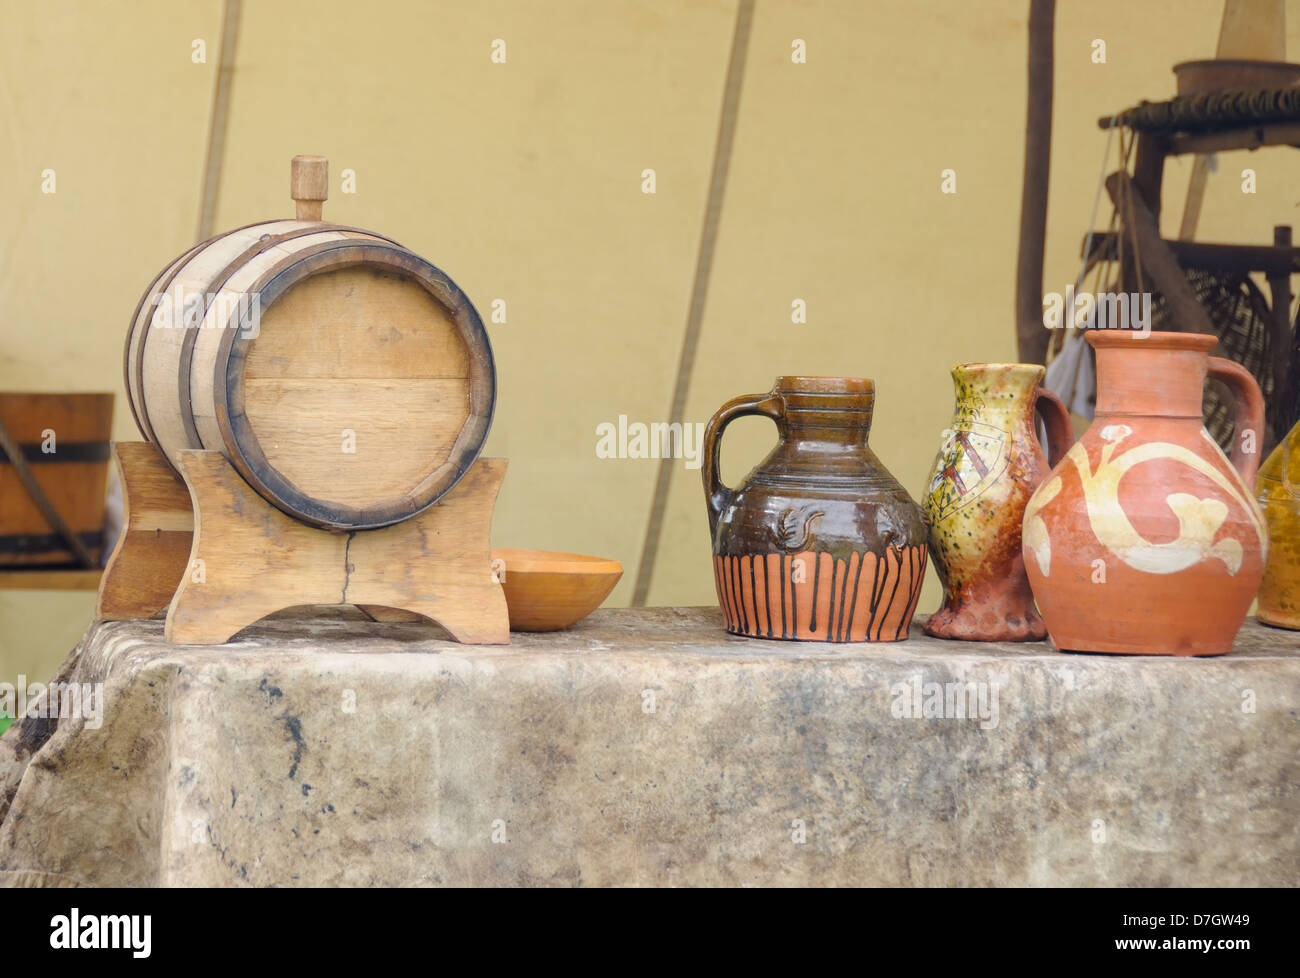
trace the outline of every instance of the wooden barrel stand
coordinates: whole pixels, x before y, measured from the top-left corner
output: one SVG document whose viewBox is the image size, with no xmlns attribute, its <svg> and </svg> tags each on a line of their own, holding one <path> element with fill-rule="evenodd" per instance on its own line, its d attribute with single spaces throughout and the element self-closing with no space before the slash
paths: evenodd
<svg viewBox="0 0 1300 978">
<path fill-rule="evenodd" d="M 100 584 L 97 620 L 151 619 L 166 607 L 166 639 L 179 644 L 221 645 L 246 626 L 278 610 L 305 605 L 356 605 L 380 619 L 392 619 L 392 608 L 436 621 L 458 641 L 467 644 L 508 644 L 509 624 L 503 588 L 491 570 L 490 530 L 493 507 L 508 464 L 505 459 L 479 458 L 454 489 L 414 518 L 379 529 L 333 532 L 290 518 L 254 492 L 220 452 L 186 450 L 179 454 L 181 480 L 155 446 L 139 442 L 113 445 L 124 494 L 124 526 Z"/>
</svg>

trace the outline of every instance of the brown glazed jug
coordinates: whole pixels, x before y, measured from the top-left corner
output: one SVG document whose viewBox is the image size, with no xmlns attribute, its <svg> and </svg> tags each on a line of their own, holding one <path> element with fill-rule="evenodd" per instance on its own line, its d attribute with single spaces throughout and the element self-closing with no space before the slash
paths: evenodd
<svg viewBox="0 0 1300 978">
<path fill-rule="evenodd" d="M 1062 650 L 1138 654 L 1209 655 L 1228 653 L 1261 583 L 1267 552 L 1267 530 L 1252 493 L 1264 430 L 1264 401 L 1252 375 L 1236 363 L 1207 355 L 1217 342 L 1215 335 L 1094 329 L 1086 337 L 1096 351 L 1098 387 L 1095 421 L 1035 492 L 1025 511 L 1022 536 L 1026 570 L 1051 639 Z M 1202 391 L 1207 373 L 1225 383 L 1237 398 L 1237 412 L 1231 463 L 1202 425 Z"/>
<path fill-rule="evenodd" d="M 710 519 L 717 590 L 729 633 L 752 637 L 837 642 L 905 640 L 920 591 L 926 562 L 927 528 L 920 508 L 867 446 L 874 401 L 874 382 L 863 378 L 779 377 L 770 393 L 733 398 L 714 415 L 705 432 L 702 475 Z M 744 415 L 763 415 L 773 420 L 780 436 L 776 447 L 735 490 L 722 485 L 718 475 L 721 438 L 728 423 Z"/>
</svg>

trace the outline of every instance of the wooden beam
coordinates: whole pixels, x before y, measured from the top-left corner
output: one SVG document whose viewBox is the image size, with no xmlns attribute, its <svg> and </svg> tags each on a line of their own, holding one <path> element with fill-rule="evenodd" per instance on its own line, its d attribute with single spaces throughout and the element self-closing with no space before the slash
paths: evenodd
<svg viewBox="0 0 1300 978">
<path fill-rule="evenodd" d="M 1162 205 L 1163 171 L 1164 161 L 1168 153 L 1168 143 L 1162 135 L 1141 132 L 1138 137 L 1134 167 L 1133 182 L 1155 220 L 1158 228 Z"/>
<path fill-rule="evenodd" d="M 1171 312 L 1177 331 L 1216 334 L 1206 312 L 1193 293 L 1182 269 L 1169 248 L 1159 234 L 1155 217 L 1146 205 L 1128 174 L 1122 170 L 1111 174 L 1105 182 L 1108 193 L 1120 213 L 1123 227 L 1131 232 L 1136 240 L 1135 251 L 1140 258 L 1141 267 L 1150 276 L 1150 283 L 1163 294 Z"/>
<path fill-rule="evenodd" d="M 1162 239 L 1182 268 L 1220 269 L 1244 273 L 1289 274 L 1300 272 L 1300 248 L 1265 245 L 1243 245 Z M 1080 250 L 1091 242 L 1090 254 L 1083 255 L 1088 261 L 1117 259 L 1119 236 L 1113 232 L 1094 232 L 1090 237 L 1085 235 Z"/>
<path fill-rule="evenodd" d="M 1268 420 L 1272 422 L 1273 440 L 1286 437 L 1287 428 L 1281 415 L 1287 384 L 1287 378 L 1291 360 L 1292 332 L 1290 313 L 1292 295 L 1289 270 L 1282 273 L 1268 274 L 1267 279 L 1271 296 L 1270 348 L 1273 379 L 1273 393 L 1268 403 Z M 1288 224 L 1274 227 L 1274 244 L 1280 248 L 1289 248 L 1292 242 L 1292 229 Z M 1263 447 L 1264 452 L 1270 451 L 1274 445 L 1266 443 Z"/>
<path fill-rule="evenodd" d="M 1028 27 L 1028 65 L 1026 130 L 1016 294 L 1016 312 L 1018 357 L 1022 363 L 1045 363 L 1049 337 L 1043 323 L 1043 270 L 1050 161 L 1053 89 L 1053 44 L 1055 0 L 1031 0 Z"/>
<path fill-rule="evenodd" d="M 1267 146 L 1291 146 L 1300 148 L 1300 123 L 1278 123 L 1217 130 L 1210 132 L 1188 132 L 1168 136 L 1167 155 L 1180 155 L 1239 150 L 1252 150 Z"/>
</svg>

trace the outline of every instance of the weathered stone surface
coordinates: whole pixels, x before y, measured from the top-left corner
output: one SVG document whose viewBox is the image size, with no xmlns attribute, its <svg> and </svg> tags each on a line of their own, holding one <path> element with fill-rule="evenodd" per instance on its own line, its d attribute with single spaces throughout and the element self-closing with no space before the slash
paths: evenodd
<svg viewBox="0 0 1300 978">
<path fill-rule="evenodd" d="M 334 619 L 270 619 L 222 647 L 169 647 L 158 621 L 94 625 L 68 669 L 80 682 L 106 682 L 108 705 L 100 730 L 67 718 L 28 761 L 12 750 L 22 724 L 10 730 L 1 778 L 21 779 L 0 829 L 0 882 L 175 885 L 414 884 L 516 885 L 787 884 L 987 885 L 991 884 L 1294 885 L 1300 877 L 1300 635 L 1247 623 L 1232 656 L 1203 660 L 1064 655 L 1042 645 L 981 645 L 928 640 L 917 625 L 906 644 L 837 646 L 738 639 L 723 633 L 717 609 L 604 610 L 568 632 L 515 636 L 509 647 L 467 647 L 440 640 L 429 626 Z M 996 725 L 976 719 L 895 717 L 899 686 L 924 682 L 998 684 Z"/>
</svg>

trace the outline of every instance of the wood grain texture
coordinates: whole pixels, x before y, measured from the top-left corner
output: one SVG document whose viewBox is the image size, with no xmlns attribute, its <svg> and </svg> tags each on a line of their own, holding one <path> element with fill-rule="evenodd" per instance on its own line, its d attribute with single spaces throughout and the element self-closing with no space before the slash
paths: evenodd
<svg viewBox="0 0 1300 978">
<path fill-rule="evenodd" d="M 495 401 L 495 369 L 484 325 L 466 295 L 440 270 L 392 242 L 341 241 L 305 248 L 266 272 L 249 290 L 261 296 L 263 309 L 271 309 L 289 290 L 330 271 L 364 267 L 418 282 L 448 312 L 468 353 L 468 412 L 444 461 L 412 488 L 395 487 L 393 495 L 381 500 L 363 498 L 354 503 L 327 503 L 304 491 L 269 461 L 248 412 L 244 366 L 263 336 L 249 337 L 243 330 L 223 330 L 216 377 L 218 388 L 212 400 L 221 437 L 217 447 L 224 446 L 231 463 L 256 491 L 285 512 L 306 523 L 333 530 L 369 529 L 390 525 L 418 513 L 452 488 L 476 458 L 488 434 Z"/>
<path fill-rule="evenodd" d="M 261 237 L 293 233 L 303 226 L 294 222 L 282 221 L 251 225 L 219 235 L 185 254 L 159 279 L 142 302 L 128 336 L 130 366 L 128 375 L 136 374 L 128 391 L 145 437 L 158 443 L 170 459 L 172 451 L 201 446 L 185 424 L 185 413 L 191 409 L 190 398 L 182 396 L 182 388 L 189 385 L 191 365 L 196 359 L 198 370 L 211 370 L 210 361 L 195 354 L 194 345 L 211 339 L 211 332 L 187 326 L 186 314 L 204 317 L 208 295 L 219 292 L 228 278 L 242 267 L 235 262 L 258 244 Z M 197 307 L 187 306 L 191 301 L 200 303 Z"/>
<path fill-rule="evenodd" d="M 351 381 L 260 381 L 246 383 L 246 405 L 269 464 L 302 492 L 325 505 L 381 505 L 414 490 L 448 458 L 467 414 L 467 386 L 464 381 L 446 380 L 394 381 L 371 379 Z"/>
<path fill-rule="evenodd" d="M 499 548 L 492 551 L 494 570 L 504 586 L 512 631 L 551 631 L 570 627 L 595 610 L 608 596 L 623 574 L 621 562 L 598 557 L 560 552 Z"/>
<path fill-rule="evenodd" d="M 106 461 L 68 461 L 74 446 L 84 448 L 99 444 L 101 455 L 110 438 L 114 395 L 85 393 L 0 393 L 0 418 L 18 446 L 32 452 L 23 456 L 29 472 L 57 513 L 98 563 L 105 517 Z M 0 566 L 56 564 L 70 563 L 75 559 L 30 495 L 14 467 L 0 451 Z M 45 444 L 52 445 L 53 453 L 35 450 Z M 60 458 L 60 445 L 68 451 Z M 46 432 L 53 432 L 52 441 L 47 440 Z"/>
<path fill-rule="evenodd" d="M 306 495 L 326 503 L 359 506 L 381 505 L 414 490 L 446 461 L 469 416 L 469 353 L 447 311 L 428 291 L 410 279 L 366 267 L 348 267 L 308 277 L 263 313 L 261 334 L 251 343 L 244 367 L 245 413 L 269 464 Z"/>
<path fill-rule="evenodd" d="M 164 444 L 164 449 L 201 448 L 229 452 L 216 421 L 217 409 L 215 402 L 222 384 L 219 364 L 224 346 L 223 336 L 231 327 L 230 318 L 242 308 L 251 310 L 249 293 L 266 272 L 303 249 L 320 247 L 350 239 L 370 238 L 362 233 L 315 223 L 284 222 L 282 231 L 260 237 L 214 276 L 199 329 L 186 329 L 175 370 L 178 394 L 176 409 L 183 419 L 193 421 L 189 441 Z"/>
<path fill-rule="evenodd" d="M 165 633 L 171 642 L 203 645 L 224 643 L 244 627 L 276 611 L 300 605 L 343 604 L 392 607 L 412 611 L 438 622 L 460 643 L 507 644 L 509 625 L 504 592 L 491 573 L 490 531 L 492 511 L 508 463 L 503 459 L 478 459 L 453 491 L 416 517 L 379 529 L 338 533 L 309 526 L 284 515 L 254 492 L 220 453 L 184 450 L 178 457 L 196 514 L 189 570 L 178 587 L 167 616 Z"/>
<path fill-rule="evenodd" d="M 291 162 L 291 197 L 295 200 L 296 216 L 299 220 L 321 221 L 323 203 L 328 197 L 328 162 L 325 157 L 316 155 L 296 155 Z"/>
<path fill-rule="evenodd" d="M 446 308 L 417 283 L 408 278 L 373 268 L 346 267 L 312 276 L 288 292 L 262 314 L 262 333 L 251 346 L 244 368 L 246 378 L 469 378 L 468 352 Z"/>
<path fill-rule="evenodd" d="M 124 501 L 123 530 L 104 571 L 96 607 L 96 620 L 129 620 L 152 617 L 167 607 L 188 565 L 192 542 L 193 518 L 189 493 L 156 446 L 147 442 L 114 443 L 113 452 L 121 481 Z"/>
<path fill-rule="evenodd" d="M 99 586 L 103 572 L 99 569 L 84 570 L 80 569 L 42 569 L 0 571 L 0 590 L 94 590 Z"/>
<path fill-rule="evenodd" d="M 495 370 L 485 328 L 467 297 L 443 272 L 385 237 L 356 229 L 301 221 L 281 221 L 247 226 L 208 241 L 175 260 L 151 285 L 136 312 L 127 340 L 126 370 L 132 410 L 146 439 L 157 443 L 174 468 L 181 450 L 203 449 L 221 452 L 256 491 L 287 514 L 312 525 L 333 530 L 369 529 L 398 522 L 422 510 L 455 485 L 484 445 L 495 404 Z"/>
</svg>

